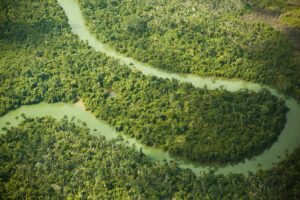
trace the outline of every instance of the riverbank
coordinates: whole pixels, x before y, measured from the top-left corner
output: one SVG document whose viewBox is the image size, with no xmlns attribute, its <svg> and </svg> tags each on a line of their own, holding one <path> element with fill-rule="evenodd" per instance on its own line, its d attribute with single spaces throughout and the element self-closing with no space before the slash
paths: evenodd
<svg viewBox="0 0 300 200">
<path fill-rule="evenodd" d="M 126 199 L 294 199 L 300 197 L 298 192 L 300 176 L 299 156 L 300 128 L 300 108 L 292 98 L 286 99 L 272 89 L 256 84 L 223 80 L 223 89 L 218 87 L 222 83 L 209 78 L 203 80 L 199 77 L 192 79 L 176 74 L 180 78 L 170 80 L 167 72 L 165 78 L 156 78 L 162 74 L 146 76 L 133 67 L 121 65 L 114 57 L 110 58 L 102 53 L 97 52 L 72 32 L 64 12 L 55 0 L 46 1 L 38 0 L 34 2 L 3 0 L 0 15 L 0 44 L 1 48 L 0 77 L 0 134 L 0 157 L 2 161 L 0 169 L 0 196 L 4 199 L 21 199 L 25 197 L 35 199 Z M 213 165 L 209 166 L 173 157 L 157 148 L 143 145 L 138 141 L 123 134 L 126 129 L 149 136 L 150 141 L 165 141 L 161 136 L 183 131 L 176 141 L 184 143 L 184 134 L 191 130 L 197 135 L 204 133 L 196 125 L 203 119 L 207 119 L 205 126 L 212 129 L 217 126 L 223 132 L 212 145 L 219 143 L 220 154 L 227 146 L 242 148 L 251 142 L 256 145 L 261 142 L 260 136 L 266 136 L 273 126 L 286 124 L 276 143 L 259 155 L 235 165 Z M 253 125 L 248 127 L 251 134 L 245 145 L 236 141 L 223 143 L 222 136 L 228 137 L 227 131 L 232 136 L 246 137 L 243 131 L 251 120 Z M 209 88 L 219 88 L 211 90 L 207 88 L 206 82 L 210 83 Z M 209 155 L 214 155 L 215 150 L 209 151 Z M 276 123 L 276 119 L 282 119 L 281 123 Z M 286 106 L 290 111 L 285 115 Z M 265 125 L 267 132 L 261 130 Z M 200 115 L 201 108 L 206 109 Z M 238 126 L 232 127 L 236 122 Z"/>
<path fill-rule="evenodd" d="M 80 99 L 79 101 L 74 104 L 83 110 L 86 110 L 86 108 L 84 104 L 83 99 Z"/>
<path fill-rule="evenodd" d="M 0 141 L 6 141 L 0 144 L 0 158 L 11 158 L 2 160 L 0 171 L 1 176 L 6 178 L 0 179 L 0 196 L 4 199 L 21 199 L 25 196 L 34 199 L 87 199 L 92 196 L 98 199 L 176 199 L 203 199 L 204 195 L 206 199 L 297 199 L 300 195 L 297 189 L 300 176 L 299 149 L 282 162 L 276 165 L 270 170 L 249 174 L 245 176 L 240 174 L 219 175 L 211 172 L 196 176 L 189 170 L 182 169 L 172 162 L 152 162 L 140 152 L 117 141 L 108 141 L 101 137 L 94 137 L 90 135 L 88 129 L 69 119 L 65 118 L 58 120 L 48 117 L 39 118 L 24 118 L 17 127 L 7 129 L 7 133 L 0 136 Z"/>
<path fill-rule="evenodd" d="M 161 140 L 156 133 L 173 132 L 174 124 L 178 125 L 178 117 L 173 117 L 175 111 L 182 116 L 181 122 L 187 123 L 200 118 L 191 116 L 199 107 L 206 108 L 206 105 L 199 106 L 198 102 L 204 103 L 211 102 L 212 111 L 219 113 L 212 115 L 205 127 L 214 127 L 210 122 L 217 121 L 216 126 L 224 122 L 224 118 L 220 115 L 222 111 L 244 108 L 239 113 L 247 113 L 242 111 L 251 106 L 259 106 L 256 110 L 261 110 L 260 106 L 264 105 L 264 112 L 275 107 L 263 101 L 258 105 L 256 101 L 246 104 L 243 98 L 251 96 L 257 98 L 259 94 L 245 91 L 237 93 L 240 97 L 227 91 L 237 91 L 241 89 L 260 90 L 261 86 L 249 83 L 230 81 L 218 81 L 206 78 L 184 76 L 159 72 L 153 76 L 144 76 L 140 73 L 118 64 L 116 60 L 97 53 L 86 45 L 79 42 L 77 37 L 71 34 L 63 10 L 58 7 L 52 6 L 64 21 L 66 34 L 60 34 L 60 40 L 56 39 L 49 45 L 38 50 L 36 54 L 32 55 L 32 51 L 26 52 L 30 58 L 18 56 L 18 59 L 7 59 L 7 66 L 30 66 L 26 69 L 23 67 L 20 74 L 16 77 L 12 78 L 11 70 L 7 71 L 7 85 L 2 85 L 4 92 L 6 101 L 11 110 L 23 104 L 34 104 L 44 100 L 48 102 L 68 101 L 83 96 L 87 99 L 93 101 L 87 103 L 97 116 L 107 121 L 119 129 L 124 128 L 121 122 L 137 123 L 137 128 L 149 127 L 154 136 L 148 138 Z M 229 102 L 237 101 L 239 107 L 231 108 L 230 102 L 219 111 L 214 109 L 218 109 L 220 104 L 226 102 L 229 97 Z M 179 102 L 190 102 L 189 106 L 182 105 L 193 110 L 186 109 L 187 114 L 180 114 L 182 106 Z M 168 121 L 168 126 L 159 125 L 152 118 L 156 120 Z M 184 123 L 181 127 L 175 127 L 174 131 L 187 130 Z M 56 53 L 58 48 L 63 56 L 52 59 Z M 118 95 L 114 96 L 110 95 L 108 88 L 112 88 Z M 213 88 L 218 88 L 221 84 L 225 90 L 208 91 Z M 144 111 L 151 111 L 147 117 L 141 116 L 141 120 L 135 119 L 141 115 L 149 113 Z M 161 116 L 161 109 L 165 109 L 168 104 L 169 109 L 165 111 L 165 115 Z M 139 66 L 149 71 L 153 69 L 142 64 Z M 186 82 L 198 87 L 203 87 L 208 89 L 200 90 L 186 83 Z M 243 121 L 243 115 L 239 115 L 237 120 Z M 275 100 L 271 95 L 266 93 L 266 97 Z M 45 12 L 49 12 L 50 8 L 45 5 Z M 79 26 L 78 32 L 86 33 Z M 18 50 L 23 53 L 24 49 L 19 46 Z M 268 114 L 265 123 L 271 120 Z M 129 61 L 128 57 L 123 57 L 123 61 Z M 143 129 L 137 133 L 146 133 Z M 40 21 L 40 16 L 33 20 Z M 17 50 L 12 48 L 12 55 Z M 37 80 L 46 79 L 42 83 Z M 135 127 L 128 123 L 127 127 Z M 60 30 L 55 25 L 54 30 Z M 181 137 L 176 142 L 182 142 Z M 179 79 L 170 81 L 174 77 Z M 158 104 L 151 104 L 154 100 Z M 43 51 L 52 53 L 43 54 Z M 133 64 L 132 68 L 139 67 Z M 74 51 L 75 46 L 79 51 Z M 185 83 L 180 85 L 178 81 Z M 31 90 L 24 86 L 30 86 Z M 260 125 L 260 121 L 254 125 Z M 199 131 L 195 127 L 193 131 Z M 10 102 L 16 103 L 11 106 Z M 39 66 L 50 66 L 43 68 Z M 129 108 L 132 112 L 128 114 Z M 154 76 L 165 78 L 160 79 Z M 68 111 L 72 113 L 72 108 Z M 159 155 L 151 154 L 155 157 Z M 160 105 L 163 101 L 164 105 Z M 120 116 L 118 122 L 116 120 Z M 257 120 L 257 118 L 249 118 Z"/>
<path fill-rule="evenodd" d="M 285 36 L 267 25 L 254 21 L 241 19 L 241 15 L 247 12 L 244 7 L 240 7 L 232 1 L 226 2 L 219 2 L 217 7 L 212 1 L 203 2 L 195 1 L 188 4 L 174 0 L 166 2 L 164 6 L 165 10 L 156 8 L 160 3 L 154 2 L 149 8 L 147 3 L 142 1 L 136 2 L 121 2 L 113 6 L 109 6 L 102 10 L 98 4 L 82 0 L 75 3 L 79 5 L 87 29 L 95 38 L 109 45 L 122 54 L 167 72 L 187 74 L 195 74 L 202 77 L 215 77 L 236 78 L 275 87 L 283 93 L 300 100 L 299 85 L 298 65 L 295 61 L 291 45 Z M 119 13 L 117 16 L 113 14 L 117 9 Z M 127 10 L 128 6 L 133 9 Z"/>
</svg>

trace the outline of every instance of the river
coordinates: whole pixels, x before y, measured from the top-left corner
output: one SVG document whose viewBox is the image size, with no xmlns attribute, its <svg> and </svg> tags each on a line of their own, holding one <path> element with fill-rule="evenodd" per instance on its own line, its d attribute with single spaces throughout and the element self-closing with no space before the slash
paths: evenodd
<svg viewBox="0 0 300 200">
<path fill-rule="evenodd" d="M 204 78 L 193 75 L 182 75 L 174 73 L 170 73 L 159 70 L 130 58 L 115 51 L 113 49 L 97 40 L 88 30 L 85 24 L 80 8 L 75 0 L 58 0 L 59 5 L 63 8 L 66 14 L 73 33 L 79 36 L 80 39 L 86 42 L 97 51 L 102 52 L 109 56 L 116 58 L 122 63 L 132 67 L 142 72 L 143 74 L 156 76 L 161 78 L 176 79 L 182 82 L 192 83 L 195 87 L 213 89 L 222 87 L 229 91 L 236 91 L 242 89 L 248 89 L 254 91 L 258 91 L 263 88 L 269 89 L 273 94 L 279 98 L 285 98 L 274 89 L 254 83 L 238 80 L 227 80 L 211 78 Z M 265 150 L 262 154 L 251 159 L 247 159 L 243 162 L 234 165 L 218 166 L 217 173 L 221 173 L 225 174 L 232 173 L 241 173 L 245 174 L 250 171 L 254 172 L 259 169 L 269 169 L 275 163 L 284 158 L 287 152 L 291 153 L 296 148 L 300 145 L 300 107 L 294 99 L 285 99 L 286 106 L 290 109 L 287 115 L 287 122 L 277 141 L 269 149 Z M 50 104 L 42 103 L 37 105 L 23 106 L 16 110 L 12 111 L 0 118 L 0 129 L 8 122 L 15 126 L 19 121 L 15 117 L 23 113 L 30 117 L 38 117 L 47 115 L 56 118 L 61 118 L 66 114 L 69 118 L 74 117 L 85 123 L 91 130 L 91 134 L 96 134 L 97 130 L 108 139 L 113 138 L 120 134 L 115 131 L 114 128 L 105 122 L 95 118 L 94 115 L 86 111 L 80 103 L 74 104 L 68 104 L 62 103 Z M 174 160 L 178 162 L 180 167 L 190 169 L 197 174 L 204 171 L 208 171 L 211 166 L 202 165 L 198 163 L 181 160 L 177 158 L 173 158 L 167 153 L 155 148 L 146 146 L 132 138 L 129 138 L 123 135 L 131 146 L 134 143 L 137 149 L 142 148 L 144 153 L 151 159 L 155 161 L 168 160 Z"/>
</svg>

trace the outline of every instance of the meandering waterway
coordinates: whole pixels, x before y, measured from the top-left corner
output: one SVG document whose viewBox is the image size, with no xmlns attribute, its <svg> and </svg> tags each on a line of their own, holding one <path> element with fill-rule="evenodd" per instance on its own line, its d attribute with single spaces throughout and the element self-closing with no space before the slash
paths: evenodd
<svg viewBox="0 0 300 200">
<path fill-rule="evenodd" d="M 222 87 L 227 90 L 232 91 L 236 91 L 242 89 L 248 89 L 254 91 L 258 91 L 263 88 L 269 89 L 273 94 L 279 98 L 285 98 L 275 90 L 255 83 L 238 80 L 224 80 L 212 78 L 204 78 L 192 75 L 183 75 L 172 73 L 164 72 L 125 56 L 115 51 L 108 46 L 97 40 L 88 30 L 78 4 L 75 0 L 58 0 L 59 5 L 63 8 L 66 14 L 73 33 L 79 36 L 80 39 L 86 42 L 97 51 L 103 52 L 107 55 L 118 59 L 121 63 L 126 64 L 142 72 L 143 74 L 156 76 L 161 78 L 176 79 L 182 82 L 187 82 L 192 83 L 195 87 L 213 89 Z M 247 159 L 243 162 L 234 165 L 218 166 L 218 173 L 245 173 L 259 169 L 267 169 L 271 167 L 273 163 L 276 163 L 286 155 L 286 151 L 291 152 L 300 145 L 300 107 L 294 99 L 285 99 L 286 106 L 290 109 L 287 115 L 287 122 L 284 129 L 277 140 L 270 149 L 265 150 L 262 154 L 251 159 Z M 75 104 L 67 104 L 63 103 L 49 104 L 43 103 L 35 105 L 25 106 L 11 112 L 0 118 L 0 128 L 5 126 L 8 121 L 12 125 L 16 125 L 20 120 L 15 118 L 23 113 L 30 117 L 51 116 L 55 118 L 61 118 L 65 115 L 69 117 L 74 117 L 79 120 L 86 123 L 91 130 L 91 134 L 99 134 L 104 135 L 107 139 L 111 139 L 120 135 L 113 128 L 105 122 L 95 118 L 95 116 L 85 110 L 82 102 Z M 153 147 L 148 147 L 131 138 L 125 137 L 129 145 L 134 144 L 138 149 L 142 148 L 144 153 L 153 160 L 157 161 L 166 160 L 176 160 L 181 168 L 189 168 L 197 174 L 203 171 L 207 171 L 211 167 L 195 163 L 173 158 L 167 153 Z M 94 131 L 95 128 L 99 131 Z"/>
</svg>

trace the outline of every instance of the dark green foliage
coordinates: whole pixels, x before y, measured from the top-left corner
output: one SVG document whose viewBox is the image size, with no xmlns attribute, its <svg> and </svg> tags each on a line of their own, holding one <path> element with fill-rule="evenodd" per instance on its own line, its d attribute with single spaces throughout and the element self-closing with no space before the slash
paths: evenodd
<svg viewBox="0 0 300 200">
<path fill-rule="evenodd" d="M 264 171 L 260 171 L 255 174 L 250 174 L 248 177 L 250 184 L 251 191 L 251 195 L 253 199 L 293 199 L 295 200 L 300 199 L 300 148 L 298 148 L 290 155 L 278 164 L 273 167 L 272 169 Z"/>
<path fill-rule="evenodd" d="M 272 9 L 273 11 L 277 11 L 277 12 L 283 9 L 287 4 L 295 2 L 296 4 L 296 1 L 294 0 L 243 0 L 245 4 L 249 5 L 251 8 L 258 9 Z"/>
<path fill-rule="evenodd" d="M 150 145 L 154 145 L 190 159 L 206 161 L 237 161 L 247 156 L 252 156 L 260 152 L 274 141 L 282 129 L 285 119 L 286 109 L 282 101 L 275 98 L 267 90 L 256 93 L 248 91 L 240 91 L 233 93 L 222 90 L 195 89 L 191 84 L 181 84 L 174 80 L 166 80 L 144 76 L 89 48 L 86 44 L 78 42 L 78 38 L 72 35 L 64 13 L 55 0 L 45 1 L 18 1 L 2 0 L 0 4 L 0 115 L 25 104 L 34 104 L 42 101 L 51 102 L 73 102 L 83 97 L 87 107 L 100 117 L 107 120 L 119 130 L 133 136 Z M 299 199 L 299 160 L 300 153 L 299 148 L 295 153 L 272 169 L 247 176 L 235 174 L 225 175 L 217 175 L 213 172 L 202 174 L 198 177 L 189 170 L 180 169 L 175 163 L 152 163 L 140 152 L 123 144 L 121 140 L 105 141 L 103 137 L 96 138 L 87 134 L 90 130 L 64 118 L 60 122 L 48 117 L 33 119 L 25 117 L 19 126 L 7 129 L 6 134 L 0 136 L 0 199 L 172 199 Z M 273 39 L 279 40 L 278 47 L 285 43 L 280 35 L 261 25 L 253 25 L 259 30 L 267 34 L 254 43 L 259 52 L 249 50 L 251 56 L 236 61 L 236 71 L 226 67 L 235 62 L 230 45 L 236 50 L 236 55 L 245 55 L 238 51 L 250 48 L 247 43 L 239 48 L 233 43 L 221 48 L 217 45 L 229 42 L 223 38 L 216 42 L 219 27 L 207 25 L 208 18 L 203 20 L 203 27 L 192 23 L 193 19 L 183 22 L 167 18 L 157 22 L 167 23 L 157 26 L 149 24 L 151 18 L 139 14 L 134 16 L 129 15 L 121 29 L 137 39 L 137 43 L 144 49 L 148 44 L 138 39 L 150 36 L 149 31 L 158 32 L 157 38 L 163 37 L 168 39 L 163 51 L 153 55 L 157 56 L 157 65 L 166 58 L 166 63 L 171 62 L 177 63 L 182 56 L 168 48 L 177 32 L 169 34 L 173 37 L 163 36 L 170 30 L 180 28 L 179 37 L 183 44 L 193 43 L 189 32 L 183 28 L 182 23 L 198 33 L 199 44 L 207 44 L 208 51 L 204 53 L 203 74 L 250 79 L 257 76 L 263 82 L 269 83 L 282 71 L 277 69 L 279 63 L 275 62 L 271 74 L 259 67 L 268 65 L 258 63 L 266 58 L 259 54 L 268 51 L 270 57 L 276 55 L 279 62 L 289 61 L 289 54 L 285 50 L 278 48 L 273 50 L 270 46 L 275 45 Z M 223 1 L 207 1 L 205 5 L 210 9 L 220 7 L 225 10 L 236 10 L 231 4 L 219 4 Z M 107 1 L 95 1 L 100 9 L 122 5 L 122 1 L 111 0 Z M 294 73 L 288 69 L 279 78 L 283 88 L 290 89 L 294 79 L 286 79 L 286 73 Z M 163 9 L 165 13 L 176 13 L 182 4 L 175 5 L 173 9 L 162 1 L 158 8 Z M 201 74 L 201 68 L 191 68 L 189 63 L 175 69 L 184 72 L 195 72 Z M 257 72 L 247 67 L 253 55 L 258 61 Z M 148 4 L 142 8 L 149 12 L 156 6 L 155 1 L 144 1 Z M 232 34 L 239 41 L 243 34 L 232 32 L 231 26 L 240 21 L 228 25 L 228 33 Z M 119 40 L 119 33 L 111 33 L 110 40 Z M 213 56 L 217 57 L 214 65 L 209 65 Z M 139 12 L 134 6 L 128 12 Z M 220 16 L 216 15 L 215 22 L 219 24 Z M 94 2 L 90 1 L 89 7 L 95 6 Z M 117 21 L 106 26 L 117 25 Z M 211 16 L 208 11 L 202 15 Z M 205 66 L 215 66 L 214 70 Z M 226 52 L 220 56 L 218 52 Z M 269 62 L 268 56 L 265 62 Z M 125 52 L 127 47 L 123 46 Z"/>
<path fill-rule="evenodd" d="M 295 37 L 299 37 L 300 25 L 300 1 L 298 0 L 244 0 L 245 4 L 252 10 L 258 11 L 264 13 L 268 13 L 274 16 L 278 16 L 280 20 L 280 24 L 281 23 L 289 29 L 294 29 L 294 31 L 297 31 Z M 298 41 L 300 40 L 296 40 L 296 42 Z"/>
<path fill-rule="evenodd" d="M 285 93 L 300 98 L 300 75 L 297 71 L 297 64 L 293 63 L 293 49 L 284 35 L 264 24 L 251 22 L 244 19 L 240 16 L 245 10 L 240 0 L 218 1 L 199 1 L 193 0 L 189 1 L 167 0 L 139 1 L 119 1 L 118 5 L 113 5 L 106 1 L 106 7 L 100 9 L 97 1 L 80 0 L 79 3 L 90 30 L 102 41 L 111 45 L 120 52 L 135 58 L 140 61 L 148 63 L 154 67 L 169 71 L 184 73 L 192 73 L 204 76 L 211 76 L 249 80 L 277 87 Z"/>
<path fill-rule="evenodd" d="M 103 137 L 97 138 L 89 135 L 89 130 L 78 126 L 73 122 L 66 119 L 56 121 L 50 118 L 40 118 L 34 119 L 26 118 L 19 126 L 8 130 L 6 134 L 0 137 L 0 198 L 7 199 L 22 199 L 26 198 L 41 199 L 156 199 L 170 199 L 174 197 L 198 199 L 203 196 L 218 198 L 225 197 L 236 197 L 245 195 L 245 190 L 236 184 L 230 185 L 231 189 L 235 188 L 238 193 L 228 190 L 229 181 L 227 177 L 207 174 L 198 180 L 191 171 L 178 168 L 175 163 L 152 163 L 141 153 L 137 152 L 134 148 L 125 146 L 120 140 L 106 141 Z M 239 175 L 231 175 L 241 182 L 245 182 L 244 178 Z"/>
<path fill-rule="evenodd" d="M 269 145 L 271 141 L 275 141 L 285 122 L 285 117 L 286 109 L 283 102 L 277 100 L 266 91 L 262 91 L 258 93 L 246 91 L 241 91 L 233 93 L 222 90 L 209 91 L 205 89 L 197 89 L 188 84 L 178 84 L 172 81 L 165 81 L 155 78 L 149 78 L 145 79 L 140 75 L 128 74 L 118 80 L 111 83 L 109 80 L 104 81 L 100 78 L 101 85 L 111 88 L 114 93 L 114 96 L 99 87 L 99 78 L 95 80 L 91 78 L 85 81 L 89 85 L 94 85 L 95 90 L 83 96 L 86 107 L 92 111 L 99 117 L 107 121 L 116 127 L 116 129 L 132 136 L 138 139 L 147 145 L 154 146 L 170 151 L 170 153 L 198 161 L 215 161 L 224 162 L 241 160 L 249 156 L 255 152 L 259 152 Z M 104 74 L 104 70 L 102 69 L 97 74 Z M 109 77 L 110 75 L 106 74 L 99 77 Z"/>
<path fill-rule="evenodd" d="M 78 38 L 72 35 L 63 12 L 56 1 L 33 3 L 24 5 L 21 1 L 17 3 L 7 3 L 3 13 L 15 13 L 18 9 L 18 15 L 4 15 L 2 24 L 12 23 L 12 27 L 17 22 L 30 27 L 26 37 L 21 42 L 15 36 L 17 28 L 8 29 L 0 34 L 2 39 L 0 40 L 2 57 L 0 65 L 1 69 L 0 90 L 1 99 L 0 104 L 0 116 L 10 110 L 26 104 L 34 104 L 42 101 L 51 102 L 73 102 L 83 98 L 87 108 L 100 118 L 106 120 L 118 130 L 134 137 L 146 144 L 170 151 L 174 155 L 181 156 L 198 161 L 236 162 L 260 153 L 276 140 L 283 127 L 287 110 L 283 101 L 276 98 L 266 91 L 256 93 L 248 91 L 240 91 L 232 93 L 221 89 L 217 90 L 198 89 L 189 84 L 181 84 L 175 80 L 166 80 L 143 75 L 119 64 L 116 60 L 107 57 L 89 48 L 86 44 L 78 42 Z M 144 18 L 136 19 L 130 24 L 139 27 L 143 27 Z M 49 31 L 43 32 L 37 30 L 36 24 L 49 27 Z"/>
<path fill-rule="evenodd" d="M 123 199 L 243 199 L 299 199 L 300 167 L 299 162 L 300 148 L 287 159 L 277 165 L 273 169 L 246 176 L 236 174 L 218 175 L 212 172 L 202 174 L 197 177 L 189 170 L 181 169 L 174 163 L 150 162 L 144 154 L 124 145 L 120 139 L 107 141 L 102 137 L 97 138 L 90 135 L 88 129 L 66 118 L 59 121 L 47 117 L 33 119 L 25 117 L 18 127 L 9 128 L 4 135 L 0 135 L 0 199 L 7 199 Z"/>
</svg>

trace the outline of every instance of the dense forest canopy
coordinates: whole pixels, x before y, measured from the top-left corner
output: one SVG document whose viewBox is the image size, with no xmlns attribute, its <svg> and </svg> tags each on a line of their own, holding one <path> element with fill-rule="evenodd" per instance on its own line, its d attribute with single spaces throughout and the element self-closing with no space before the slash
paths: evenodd
<svg viewBox="0 0 300 200">
<path fill-rule="evenodd" d="M 243 19 L 242 15 L 248 12 L 240 1 L 235 0 L 221 1 L 195 1 L 162 0 L 144 1 L 116 1 L 112 2 L 105 0 L 97 1 L 79 0 L 88 27 L 100 40 L 111 45 L 119 51 L 158 68 L 169 71 L 184 73 L 192 73 L 205 76 L 213 76 L 229 78 L 239 78 L 254 81 L 265 84 L 275 86 L 285 92 L 298 98 L 300 97 L 300 71 L 298 67 L 300 62 L 294 58 L 294 51 L 286 37 L 281 33 L 264 24 Z"/>
<path fill-rule="evenodd" d="M 145 144 L 157 147 L 188 159 L 205 162 L 236 162 L 257 155 L 270 146 L 277 138 L 285 124 L 287 110 L 283 100 L 277 98 L 266 90 L 255 92 L 245 90 L 230 92 L 223 89 L 212 90 L 196 88 L 190 84 L 143 75 L 114 59 L 95 51 L 71 32 L 66 16 L 55 0 L 16 1 L 0 0 L 0 116 L 23 105 L 45 102 L 75 102 L 82 98 L 88 110 L 98 117 L 107 121 L 119 131 L 136 138 Z M 218 175 L 213 172 L 197 175 L 188 170 L 179 168 L 176 163 L 152 162 L 142 153 L 124 145 L 121 139 L 109 141 L 88 135 L 89 130 L 76 122 L 65 118 L 59 121 L 48 117 L 32 119 L 25 117 L 18 127 L 5 128 L 6 134 L 0 136 L 0 199 L 48 198 L 65 199 L 249 199 L 299 199 L 300 171 L 299 159 L 300 149 L 269 170 L 250 174 L 246 176 L 238 174 Z M 79 0 L 90 28 L 101 40 L 109 43 L 119 51 L 160 68 L 171 71 L 252 80 L 272 85 L 296 96 L 299 89 L 299 79 L 293 63 L 292 48 L 283 35 L 264 24 L 248 23 L 239 18 L 244 5 L 232 0 L 222 1 L 166 1 L 162 0 L 146 1 L 89 1 Z"/>
<path fill-rule="evenodd" d="M 287 111 L 283 101 L 278 99 L 265 90 L 257 93 L 245 90 L 232 93 L 221 89 L 214 90 L 200 89 L 186 83 L 180 83 L 176 80 L 166 80 L 143 75 L 120 64 L 115 60 L 97 52 L 78 40 L 71 32 L 66 19 L 62 10 L 55 1 L 34 3 L 24 5 L 22 1 L 16 3 L 8 2 L 2 5 L 1 30 L 0 41 L 2 49 L 1 69 L 0 110 L 1 115 L 21 105 L 37 103 L 42 101 L 49 102 L 73 102 L 81 98 L 85 101 L 86 107 L 98 117 L 107 121 L 121 131 L 136 138 L 145 144 L 166 150 L 175 155 L 198 161 L 236 162 L 260 153 L 273 143 L 277 138 L 284 126 L 286 119 L 285 115 Z M 44 13 L 54 13 L 48 16 Z"/>
<path fill-rule="evenodd" d="M 107 141 L 102 137 L 96 138 L 90 135 L 88 129 L 82 126 L 76 125 L 75 121 L 65 118 L 59 121 L 47 117 L 32 119 L 25 116 L 19 126 L 8 128 L 5 135 L 0 135 L 0 199 L 22 199 L 26 198 L 41 199 L 173 199 L 296 199 L 300 197 L 299 189 L 300 169 L 299 161 L 300 149 L 270 170 L 244 176 L 236 174 L 222 175 L 217 175 L 213 172 L 206 173 L 196 176 L 189 170 L 181 169 L 174 163 L 150 162 L 142 152 L 138 152 L 134 148 L 124 145 L 120 139 Z"/>
</svg>

